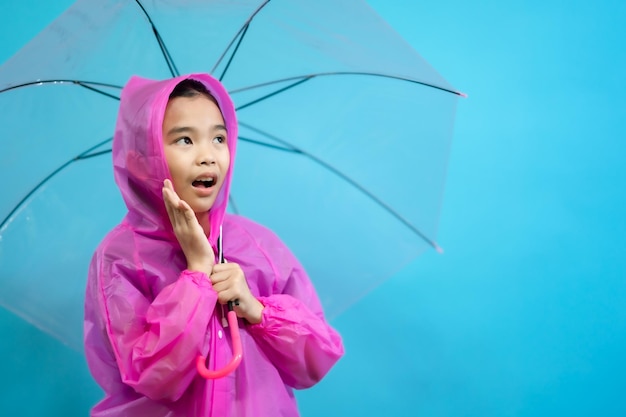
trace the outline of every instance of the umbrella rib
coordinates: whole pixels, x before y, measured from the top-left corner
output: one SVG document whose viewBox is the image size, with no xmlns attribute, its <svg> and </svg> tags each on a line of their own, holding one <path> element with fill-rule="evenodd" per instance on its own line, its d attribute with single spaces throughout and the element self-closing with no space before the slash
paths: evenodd
<svg viewBox="0 0 626 417">
<path fill-rule="evenodd" d="M 120 89 L 121 91 L 122 87 L 117 85 L 105 83 L 89 81 L 74 80 L 68 79 L 57 79 L 53 80 L 40 80 L 28 82 L 8 87 L 4 89 L 0 90 L 0 93 L 8 92 L 9 91 L 15 89 L 33 86 L 49 84 L 62 84 L 69 83 L 82 86 L 83 87 L 102 94 L 109 97 L 113 98 L 119 101 L 119 97 L 113 95 L 89 86 L 92 85 Z"/>
<path fill-rule="evenodd" d="M 244 126 L 249 129 L 285 145 L 286 149 L 259 141 L 246 139 L 245 141 L 283 151 L 288 151 L 300 154 L 308 158 L 338 176 L 361 192 L 385 210 L 436 250 L 439 252 L 444 252 L 437 243 L 428 237 L 394 209 L 356 181 L 325 161 L 306 151 L 296 147 L 284 140 L 240 121 L 240 125 Z"/>
<path fill-rule="evenodd" d="M 238 42 L 229 58 L 229 59 L 222 73 L 219 78 L 220 83 L 222 81 L 234 58 L 249 28 L 249 23 L 244 26 L 244 29 L 239 38 Z"/>
<path fill-rule="evenodd" d="M 84 154 L 80 156 L 75 158 L 75 160 L 83 160 L 102 155 L 113 152 L 112 151 L 112 149 L 108 149 L 100 151 L 90 154 Z"/>
<path fill-rule="evenodd" d="M 265 147 L 282 151 L 287 152 L 299 154 L 303 154 L 303 152 L 298 149 L 285 147 L 271 144 L 261 141 L 240 136 L 237 138 L 239 142 L 240 141 L 251 143 L 256 145 Z"/>
<path fill-rule="evenodd" d="M 298 80 L 298 81 L 280 89 L 247 103 L 237 107 L 236 110 L 238 111 L 262 101 L 299 85 L 313 78 L 313 76 L 309 77 L 306 77 L 302 79 Z"/>
<path fill-rule="evenodd" d="M 152 28 L 154 34 L 167 65 L 172 77 L 174 77 L 180 74 L 160 34 L 150 16 L 147 11 L 139 0 L 135 0 L 141 9 L 148 20 Z"/>
<path fill-rule="evenodd" d="M 8 221 L 19 209 L 25 202 L 32 195 L 47 182 L 47 181 L 74 161 L 74 158 L 61 166 L 55 170 L 45 178 L 26 194 L 19 202 L 0 223 L 0 236 Z"/>
<path fill-rule="evenodd" d="M 270 0 L 267 0 L 262 4 L 253 12 L 230 42 L 225 49 L 222 54 L 214 65 L 210 72 L 212 74 L 214 73 L 232 46 L 235 42 L 242 34 L 249 27 L 250 23 L 261 10 L 268 4 Z M 236 48 L 233 52 L 228 64 L 229 66 L 236 52 Z M 226 72 L 225 70 L 220 79 L 222 79 Z M 239 42 L 241 44 L 241 38 Z"/>
<path fill-rule="evenodd" d="M 304 79 L 309 79 L 317 77 L 333 76 L 338 75 L 351 75 L 372 76 L 399 80 L 413 83 L 436 89 L 463 97 L 467 97 L 467 94 L 425 82 L 401 76 L 373 72 L 353 71 L 338 71 L 336 72 L 325 72 L 313 73 L 283 78 L 240 88 L 229 91 L 232 94 L 267 86 L 278 83 Z"/>
<path fill-rule="evenodd" d="M 15 206 L 2 221 L 0 224 L 0 236 L 9 220 L 31 196 L 53 177 L 72 163 L 76 161 L 81 160 L 111 152 L 111 150 L 106 150 L 90 154 L 89 153 L 95 149 L 112 140 L 112 138 L 109 138 L 97 144 L 75 157 L 64 163 L 41 181 L 26 194 Z"/>
<path fill-rule="evenodd" d="M 76 160 L 83 159 L 93 156 L 88 154 L 90 153 L 90 152 L 107 143 L 112 141 L 114 139 L 111 137 L 107 139 L 106 139 L 91 147 L 74 158 L 71 160 Z"/>
<path fill-rule="evenodd" d="M 80 86 L 92 91 L 114 99 L 118 101 L 120 100 L 120 97 L 114 96 L 116 95 L 111 94 L 99 89 L 90 86 L 83 83 L 79 81 L 77 81 L 74 83 L 80 85 Z"/>
</svg>

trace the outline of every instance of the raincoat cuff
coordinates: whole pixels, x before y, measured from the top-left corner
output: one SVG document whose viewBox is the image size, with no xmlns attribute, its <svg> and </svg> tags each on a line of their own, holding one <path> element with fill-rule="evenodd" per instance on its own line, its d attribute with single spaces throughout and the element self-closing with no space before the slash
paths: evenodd
<svg viewBox="0 0 626 417">
<path fill-rule="evenodd" d="M 257 297 L 257 299 L 264 306 L 261 317 L 261 322 L 256 324 L 249 324 L 251 332 L 261 332 L 265 333 L 269 331 L 271 333 L 278 330 L 287 323 L 292 322 L 299 322 L 302 315 L 300 310 L 301 306 L 298 301 L 287 296 L 275 296 L 269 297 Z"/>
<path fill-rule="evenodd" d="M 207 287 L 212 288 L 212 284 L 207 275 L 203 272 L 192 270 L 184 269 L 180 275 L 180 279 L 189 279 L 191 280 L 200 287 Z"/>
<path fill-rule="evenodd" d="M 262 311 L 261 318 L 261 322 L 254 324 L 249 323 L 249 327 L 253 330 L 255 329 L 259 330 L 267 328 L 269 323 L 271 323 L 271 317 L 275 316 L 283 310 L 281 306 L 268 297 L 257 297 L 257 299 L 264 307 Z"/>
</svg>

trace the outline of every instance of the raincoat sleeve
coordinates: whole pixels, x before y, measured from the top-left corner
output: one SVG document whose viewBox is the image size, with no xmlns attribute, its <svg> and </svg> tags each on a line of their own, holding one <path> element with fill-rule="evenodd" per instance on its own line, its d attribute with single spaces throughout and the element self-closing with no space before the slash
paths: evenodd
<svg viewBox="0 0 626 417">
<path fill-rule="evenodd" d="M 284 383 L 296 389 L 308 388 L 320 381 L 344 353 L 342 338 L 325 320 L 320 302 L 313 286 L 301 265 L 284 244 L 280 243 L 280 265 L 274 265 L 273 269 L 280 274 L 279 281 L 283 281 L 282 292 L 268 296 L 257 297 L 264 306 L 261 323 L 250 325 L 249 329 L 255 340 L 281 374 Z"/>
<path fill-rule="evenodd" d="M 104 270 L 91 272 L 97 274 L 96 287 L 91 290 L 97 293 L 91 296 L 96 298 L 100 316 L 105 322 L 106 331 L 123 382 L 145 396 L 158 401 L 175 401 L 181 397 L 197 373 L 195 368 L 196 358 L 201 352 L 207 333 L 207 327 L 216 303 L 217 296 L 205 274 L 197 271 L 183 271 L 175 282 L 163 288 L 153 299 L 139 283 L 145 278 L 145 271 L 135 268 L 137 263 L 126 260 L 118 260 L 105 265 Z"/>
</svg>

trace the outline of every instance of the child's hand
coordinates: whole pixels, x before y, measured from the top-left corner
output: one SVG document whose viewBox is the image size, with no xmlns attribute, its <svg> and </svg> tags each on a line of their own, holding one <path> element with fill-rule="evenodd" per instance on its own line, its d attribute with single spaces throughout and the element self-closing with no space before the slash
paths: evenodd
<svg viewBox="0 0 626 417">
<path fill-rule="evenodd" d="M 162 191 L 167 212 L 175 234 L 184 253 L 187 261 L 187 269 L 200 271 L 206 273 L 210 277 L 214 263 L 214 253 L 207 238 L 194 213 L 190 206 L 184 201 L 180 199 L 174 190 L 171 181 L 166 178 Z"/>
<path fill-rule="evenodd" d="M 232 263 L 224 263 L 214 265 L 213 272 L 210 277 L 213 287 L 218 294 L 218 300 L 221 304 L 225 304 L 230 301 L 239 300 L 239 305 L 234 307 L 237 316 L 245 319 L 252 324 L 256 324 L 261 322 L 262 311 L 264 307 L 254 296 L 250 291 L 244 273 L 238 264 Z"/>
</svg>

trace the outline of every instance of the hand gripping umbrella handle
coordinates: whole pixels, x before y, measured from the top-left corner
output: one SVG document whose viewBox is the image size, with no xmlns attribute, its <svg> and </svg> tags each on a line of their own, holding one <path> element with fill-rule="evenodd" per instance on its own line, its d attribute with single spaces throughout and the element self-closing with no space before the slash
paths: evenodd
<svg viewBox="0 0 626 417">
<path fill-rule="evenodd" d="M 223 377 L 234 371 L 239 365 L 242 359 L 242 347 L 238 324 L 237 317 L 233 306 L 233 302 L 229 300 L 227 317 L 233 346 L 233 357 L 227 365 L 221 369 L 212 371 L 206 368 L 206 358 L 203 356 L 198 356 L 196 365 L 198 373 L 203 377 L 207 379 L 215 379 Z"/>
</svg>

